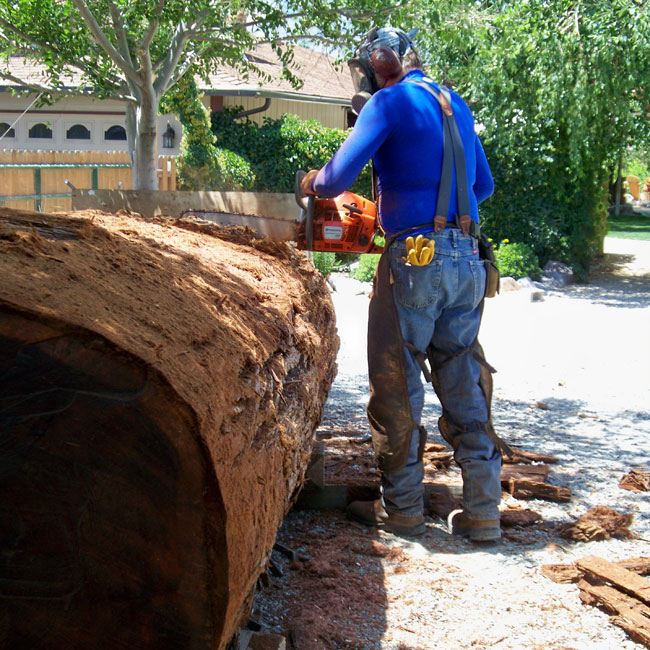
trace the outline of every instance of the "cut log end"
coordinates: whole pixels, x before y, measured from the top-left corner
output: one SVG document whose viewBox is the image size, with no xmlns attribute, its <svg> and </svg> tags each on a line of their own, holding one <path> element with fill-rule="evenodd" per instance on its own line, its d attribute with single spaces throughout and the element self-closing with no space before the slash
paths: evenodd
<svg viewBox="0 0 650 650">
<path fill-rule="evenodd" d="M 4 559 L 0 580 L 5 617 L 9 619 L 7 647 L 72 648 L 202 648 L 204 638 L 218 639 L 224 618 L 217 601 L 227 588 L 227 560 L 212 551 L 225 545 L 225 512 L 217 486 L 210 478 L 207 455 L 195 435 L 195 416 L 155 371 L 96 336 L 40 323 L 5 309 L 0 312 L 0 357 L 10 364 L 1 375 L 2 406 L 0 471 L 3 476 L 2 522 Z"/>
</svg>

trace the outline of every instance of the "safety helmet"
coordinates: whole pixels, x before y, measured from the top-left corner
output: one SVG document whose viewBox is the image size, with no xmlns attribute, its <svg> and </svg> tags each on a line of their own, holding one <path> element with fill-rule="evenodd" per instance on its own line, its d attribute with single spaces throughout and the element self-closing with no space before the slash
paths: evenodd
<svg viewBox="0 0 650 650">
<path fill-rule="evenodd" d="M 404 57 L 412 48 L 412 40 L 419 29 L 415 28 L 408 33 L 398 28 L 388 27 L 374 28 L 367 33 L 363 41 L 356 49 L 354 58 L 348 62 L 355 90 L 355 94 L 352 99 L 352 109 L 357 115 L 370 96 L 380 89 L 376 74 L 385 80 L 395 77 L 402 72 L 402 62 Z"/>
</svg>

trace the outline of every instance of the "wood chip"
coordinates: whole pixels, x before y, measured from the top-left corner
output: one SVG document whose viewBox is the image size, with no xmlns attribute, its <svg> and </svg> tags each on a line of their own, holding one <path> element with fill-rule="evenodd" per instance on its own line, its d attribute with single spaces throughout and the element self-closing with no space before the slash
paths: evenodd
<svg viewBox="0 0 650 650">
<path fill-rule="evenodd" d="M 639 557 L 637 558 L 632 558 L 618 561 L 617 564 L 639 575 L 650 575 L 650 557 Z"/>
<path fill-rule="evenodd" d="M 613 538 L 611 537 L 630 538 L 634 536 L 629 529 L 633 519 L 633 514 L 619 513 L 605 506 L 596 506 L 583 515 L 575 522 L 557 527 L 557 531 L 560 536 L 578 541 L 598 541 Z"/>
<path fill-rule="evenodd" d="M 579 581 L 585 574 L 575 563 L 570 564 L 549 564 L 541 566 L 541 571 L 544 576 L 557 583 L 574 583 Z M 636 557 L 617 561 L 615 564 L 638 575 L 646 575 L 650 574 L 650 557 Z"/>
<path fill-rule="evenodd" d="M 571 491 L 567 488 L 560 487 L 541 482 L 511 478 L 507 484 L 507 490 L 514 498 L 521 499 L 540 499 L 555 502 L 569 502 L 571 499 Z"/>
<path fill-rule="evenodd" d="M 447 494 L 433 491 L 430 495 L 428 502 L 428 511 L 445 520 L 452 511 L 460 508 L 462 503 L 461 498 L 448 493 Z"/>
<path fill-rule="evenodd" d="M 503 462 L 507 464 L 523 464 L 540 463 L 555 464 L 559 462 L 558 458 L 554 456 L 534 452 L 530 452 L 515 448 L 511 448 L 513 453 L 510 455 L 505 455 L 503 458 Z"/>
<path fill-rule="evenodd" d="M 607 612 L 618 615 L 611 618 L 612 622 L 624 629 L 633 640 L 650 646 L 650 608 L 635 599 L 608 585 L 594 585 L 583 578 L 578 584 L 581 600 L 587 604 L 596 604 L 603 607 Z"/>
<path fill-rule="evenodd" d="M 501 511 L 500 516 L 502 526 L 509 527 L 523 527 L 532 525 L 542 520 L 541 514 L 530 509 L 521 508 L 520 506 L 509 506 Z"/>
<path fill-rule="evenodd" d="M 550 471 L 550 466 L 543 464 L 538 465 L 504 465 L 501 470 L 501 481 L 505 488 L 510 479 L 522 479 L 540 482 L 545 482 Z"/>
<path fill-rule="evenodd" d="M 572 583 L 576 583 L 584 576 L 584 572 L 573 564 L 568 565 L 564 564 L 548 564 L 542 566 L 540 570 L 543 575 L 554 582 L 562 584 Z"/>
<path fill-rule="evenodd" d="M 449 452 L 450 450 L 448 446 L 443 444 L 435 443 L 431 443 L 431 444 L 426 445 L 425 452 Z"/>
<path fill-rule="evenodd" d="M 638 599 L 647 605 L 650 605 L 650 581 L 612 562 L 608 561 L 596 556 L 588 556 L 577 561 L 576 566 L 589 575 L 604 581 L 610 583 L 626 593 Z"/>
<path fill-rule="evenodd" d="M 619 481 L 619 488 L 637 492 L 650 491 L 650 472 L 642 471 L 644 470 L 633 469 Z"/>
</svg>

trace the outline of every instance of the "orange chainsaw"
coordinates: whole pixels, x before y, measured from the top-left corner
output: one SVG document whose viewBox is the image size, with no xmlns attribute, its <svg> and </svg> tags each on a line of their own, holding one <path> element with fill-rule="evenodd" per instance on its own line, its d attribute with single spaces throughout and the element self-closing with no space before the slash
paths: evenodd
<svg viewBox="0 0 650 650">
<path fill-rule="evenodd" d="M 180 218 L 194 216 L 222 225 L 242 225 L 251 227 L 261 235 L 285 241 L 295 241 L 299 250 L 359 254 L 366 253 L 380 254 L 384 247 L 375 243 L 376 236 L 382 234 L 374 202 L 351 192 L 346 191 L 334 198 L 320 198 L 302 195 L 299 184 L 306 172 L 300 171 L 296 175 L 295 204 L 299 209 L 298 215 L 288 202 L 290 195 L 278 194 L 237 193 L 233 192 L 221 193 L 224 198 L 224 210 L 197 209 L 183 211 Z"/>
</svg>

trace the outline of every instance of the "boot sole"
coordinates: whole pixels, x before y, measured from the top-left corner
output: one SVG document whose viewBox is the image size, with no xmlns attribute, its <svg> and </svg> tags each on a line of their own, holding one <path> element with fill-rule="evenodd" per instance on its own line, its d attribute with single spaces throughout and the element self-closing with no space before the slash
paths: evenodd
<svg viewBox="0 0 650 650">
<path fill-rule="evenodd" d="M 463 529 L 455 528 L 453 524 L 453 520 L 455 515 L 462 513 L 462 510 L 453 510 L 448 517 L 447 524 L 449 532 L 454 535 L 467 538 L 474 542 L 495 542 L 501 540 L 501 526 L 493 526 L 475 527 L 469 526 Z"/>
<path fill-rule="evenodd" d="M 388 524 L 383 524 L 383 529 L 396 535 L 406 537 L 414 537 L 422 535 L 426 532 L 426 526 L 424 520 L 421 523 L 414 526 L 407 527 Z"/>
</svg>

